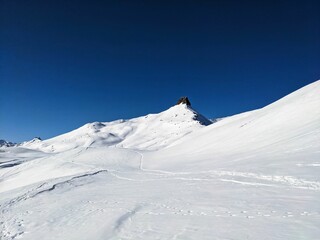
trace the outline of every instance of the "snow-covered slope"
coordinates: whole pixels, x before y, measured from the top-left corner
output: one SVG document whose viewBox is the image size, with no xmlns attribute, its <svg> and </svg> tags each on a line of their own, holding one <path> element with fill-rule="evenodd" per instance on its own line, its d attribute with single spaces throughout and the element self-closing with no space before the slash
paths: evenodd
<svg viewBox="0 0 320 240">
<path fill-rule="evenodd" d="M 44 141 L 36 140 L 22 144 L 23 147 L 49 152 L 60 152 L 73 149 L 80 147 L 97 147 L 116 146 L 126 148 L 131 148 L 149 150 L 155 150 L 166 147 L 172 144 L 177 140 L 191 132 L 211 124 L 211 121 L 202 116 L 191 108 L 184 104 L 180 104 L 172 107 L 158 114 L 153 114 L 128 120 L 119 120 L 111 122 L 99 122 L 89 123 L 73 131 Z"/>
<path fill-rule="evenodd" d="M 163 166 L 164 168 L 176 165 L 177 169 L 185 168 L 196 169 L 203 169 L 221 167 L 231 167 L 236 163 L 248 168 L 257 167 L 264 171 L 268 170 L 273 171 L 289 171 L 293 168 L 296 168 L 296 164 L 314 164 L 319 163 L 320 139 L 320 81 L 317 81 L 261 109 L 240 114 L 226 118 L 185 137 L 180 144 L 163 150 L 156 156 L 152 155 L 150 162 L 150 168 L 153 163 L 155 167 Z M 313 154 L 318 156 L 314 159 L 299 157 L 303 154 Z M 305 174 L 308 175 L 309 168 Z M 288 160 L 279 160 L 285 158 Z"/>
<path fill-rule="evenodd" d="M 213 124 L 184 104 L 175 106 L 163 112 L 129 120 L 120 120 L 108 123 L 93 122 L 71 132 L 44 141 L 35 139 L 18 147 L 3 148 L 0 154 L 0 238 L 5 240 L 20 239 L 161 239 L 282 239 L 318 239 L 320 230 L 320 81 L 317 81 L 261 109 L 225 118 Z"/>
</svg>

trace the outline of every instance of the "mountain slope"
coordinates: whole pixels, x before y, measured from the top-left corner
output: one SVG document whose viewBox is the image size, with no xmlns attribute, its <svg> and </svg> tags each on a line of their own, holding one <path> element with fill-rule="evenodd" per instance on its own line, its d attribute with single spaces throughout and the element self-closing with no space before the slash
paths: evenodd
<svg viewBox="0 0 320 240">
<path fill-rule="evenodd" d="M 320 145 L 320 81 L 317 81 L 261 109 L 232 116 L 191 134 L 186 137 L 178 144 L 170 148 L 164 149 L 156 156 L 150 157 L 150 163 L 146 161 L 146 166 L 158 168 L 162 166 L 164 169 L 173 165 L 181 170 L 186 168 L 193 169 L 204 169 L 220 167 L 231 167 L 235 162 L 245 168 L 252 168 L 257 167 L 264 171 L 287 171 L 289 166 L 296 168 L 296 164 L 311 164 L 318 161 Z M 287 158 L 291 157 L 291 163 L 284 161 L 280 161 L 281 158 Z M 305 159 L 301 159 L 300 154 L 306 154 L 311 157 Z M 307 175 L 309 170 L 305 170 Z M 171 155 L 178 156 L 173 158 Z"/>
<path fill-rule="evenodd" d="M 320 233 L 320 161 L 320 80 L 260 109 L 228 117 L 207 126 L 210 122 L 183 104 L 175 106 L 163 112 L 129 120 L 121 120 L 108 123 L 92 123 L 70 132 L 45 141 L 37 139 L 17 147 L 3 148 L 0 155 L 0 238 L 5 240 L 22 239 L 26 240 L 55 239 L 83 240 L 88 239 L 215 239 L 284 240 L 317 239 Z"/>
<path fill-rule="evenodd" d="M 16 145 L 16 143 L 14 143 L 1 139 L 0 140 L 0 148 L 3 147 L 12 147 Z"/>
<path fill-rule="evenodd" d="M 111 122 L 99 122 L 89 123 L 71 132 L 43 141 L 33 141 L 22 144 L 23 147 L 49 152 L 60 152 L 73 149 L 80 147 L 100 147 L 113 146 L 117 145 L 118 147 L 151 150 L 157 150 L 168 146 L 172 144 L 177 140 L 191 132 L 211 124 L 211 121 L 195 111 L 190 107 L 184 104 L 180 104 L 172 107 L 167 110 L 157 114 L 153 114 L 128 120 L 119 120 Z"/>
</svg>

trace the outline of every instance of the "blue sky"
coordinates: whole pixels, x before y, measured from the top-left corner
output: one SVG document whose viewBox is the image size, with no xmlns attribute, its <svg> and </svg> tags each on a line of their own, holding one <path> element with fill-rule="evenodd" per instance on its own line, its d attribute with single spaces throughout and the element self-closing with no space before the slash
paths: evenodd
<svg viewBox="0 0 320 240">
<path fill-rule="evenodd" d="M 88 122 L 97 121 L 109 121 L 121 118 L 129 118 L 162 111 L 174 104 L 180 96 L 188 95 L 194 108 L 208 117 L 222 117 L 262 107 L 309 83 L 320 78 L 320 1 L 128 1 L 34 1 L 0 0 L 0 138 L 18 142 L 38 136 L 46 139 L 74 129 Z"/>
</svg>

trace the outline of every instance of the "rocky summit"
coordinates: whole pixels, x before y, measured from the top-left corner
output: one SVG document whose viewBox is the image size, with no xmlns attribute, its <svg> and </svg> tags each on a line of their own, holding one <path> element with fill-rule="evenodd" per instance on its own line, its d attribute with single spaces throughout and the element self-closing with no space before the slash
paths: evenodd
<svg viewBox="0 0 320 240">
<path fill-rule="evenodd" d="M 191 104 L 188 98 L 189 97 L 184 96 L 186 97 L 181 97 L 178 101 L 176 105 L 182 104 L 186 104 L 187 106 L 191 106 Z"/>
</svg>

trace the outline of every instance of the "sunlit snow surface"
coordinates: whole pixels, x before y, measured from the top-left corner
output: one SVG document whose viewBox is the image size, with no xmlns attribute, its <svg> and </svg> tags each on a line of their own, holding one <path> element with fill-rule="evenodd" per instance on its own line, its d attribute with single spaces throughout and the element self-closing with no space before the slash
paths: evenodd
<svg viewBox="0 0 320 240">
<path fill-rule="evenodd" d="M 73 131 L 45 141 L 35 141 L 24 143 L 21 147 L 0 148 L 0 239 L 78 239 L 266 239 L 319 239 L 320 229 L 320 82 L 317 81 L 264 108 L 226 118 L 210 125 L 203 117 L 184 105 L 175 106 L 161 113 L 138 118 L 107 123 L 91 123 Z"/>
</svg>

